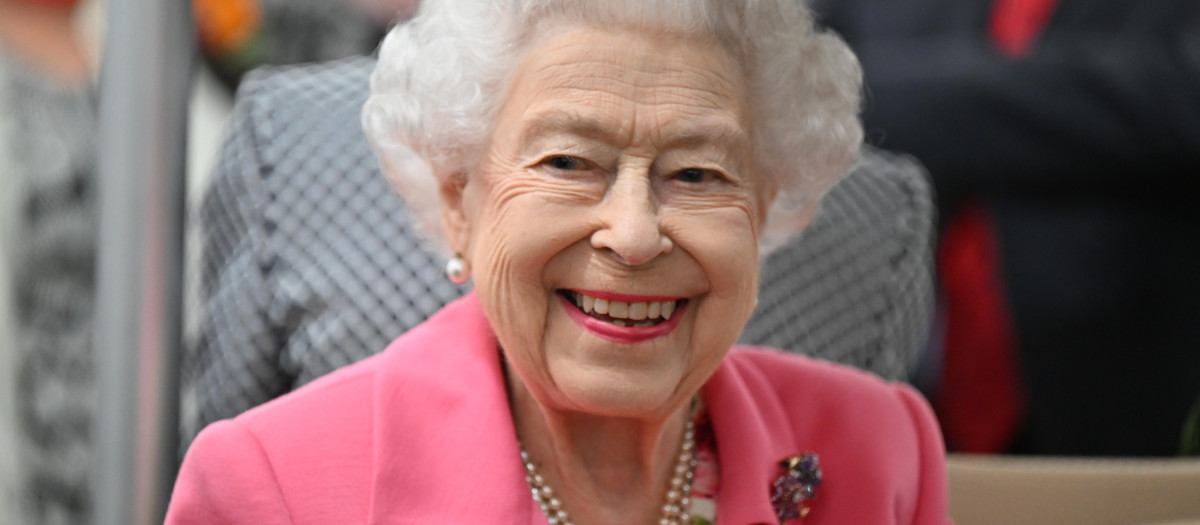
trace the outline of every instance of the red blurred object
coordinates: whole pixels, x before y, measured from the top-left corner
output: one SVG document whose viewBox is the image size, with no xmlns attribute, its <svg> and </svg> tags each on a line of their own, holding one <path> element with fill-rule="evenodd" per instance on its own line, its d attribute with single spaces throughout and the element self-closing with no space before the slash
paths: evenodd
<svg viewBox="0 0 1200 525">
<path fill-rule="evenodd" d="M 1032 49 L 1034 43 L 1049 21 L 1057 5 L 1057 0 L 996 0 L 989 23 L 989 32 L 992 42 L 1003 52 L 1011 58 L 1017 58 L 1027 55 Z"/>
<path fill-rule="evenodd" d="M 1004 294 L 1000 254 L 991 216 L 982 204 L 969 204 L 950 220 L 943 233 L 938 252 L 939 274 L 946 301 L 947 319 L 942 376 L 935 402 L 949 449 L 962 452 L 987 453 L 1004 453 L 1013 445 L 1024 418 L 1025 394 L 1021 386 L 1016 341 Z M 995 0 L 988 26 L 989 35 L 994 45 L 1009 58 L 1018 59 L 1032 52 L 1037 38 L 1045 29 L 1057 6 L 1057 0 Z"/>
<path fill-rule="evenodd" d="M 943 232 L 938 253 L 938 265 L 946 306 L 945 348 L 941 382 L 934 402 L 949 450 L 976 453 L 1001 453 L 1011 447 L 1021 424 L 1025 399 L 1020 385 L 1018 368 L 1015 358 L 1015 341 L 1000 278 L 1000 256 L 990 215 L 983 206 L 973 203 L 954 216 Z"/>
</svg>

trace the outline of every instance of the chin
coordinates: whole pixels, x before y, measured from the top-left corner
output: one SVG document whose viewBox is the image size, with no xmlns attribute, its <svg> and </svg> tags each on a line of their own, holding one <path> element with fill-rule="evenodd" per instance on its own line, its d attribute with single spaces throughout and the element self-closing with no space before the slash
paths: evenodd
<svg viewBox="0 0 1200 525">
<path fill-rule="evenodd" d="M 555 379 L 566 402 L 579 411 L 608 417 L 643 418 L 668 414 L 689 399 L 694 392 L 683 390 L 680 381 L 667 379 L 671 377 L 679 378 L 679 374 L 590 369 L 573 373 L 566 371 L 561 375 L 555 374 Z M 698 384 L 690 390 L 699 390 Z"/>
</svg>

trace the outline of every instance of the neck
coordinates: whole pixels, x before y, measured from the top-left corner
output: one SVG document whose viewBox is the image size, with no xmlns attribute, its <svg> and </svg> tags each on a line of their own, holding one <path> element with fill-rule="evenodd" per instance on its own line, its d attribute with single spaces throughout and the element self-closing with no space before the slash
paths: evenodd
<svg viewBox="0 0 1200 525">
<path fill-rule="evenodd" d="M 87 80 L 89 71 L 85 54 L 80 43 L 74 20 L 74 9 L 69 7 L 0 0 L 0 44 L 11 53 L 66 85 L 80 84 Z"/>
<path fill-rule="evenodd" d="M 689 412 L 688 404 L 675 408 L 665 417 L 640 419 L 596 416 L 546 407 L 537 401 L 516 377 L 509 381 L 516 429 L 524 447 L 546 481 L 567 508 L 576 524 L 607 524 L 658 523 L 668 485 L 672 477 Z"/>
</svg>

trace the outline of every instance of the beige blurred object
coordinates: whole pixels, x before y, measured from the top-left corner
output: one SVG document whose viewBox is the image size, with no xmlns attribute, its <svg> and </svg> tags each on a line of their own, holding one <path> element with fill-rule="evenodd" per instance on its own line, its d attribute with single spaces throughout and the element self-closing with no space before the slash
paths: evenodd
<svg viewBox="0 0 1200 525">
<path fill-rule="evenodd" d="M 75 14 L 75 23 L 78 29 L 81 44 L 92 68 L 94 82 L 98 79 L 101 61 L 103 53 L 103 44 L 105 32 L 105 0 L 82 0 Z"/>
<path fill-rule="evenodd" d="M 951 517 L 956 525 L 1024 525 L 1117 524 L 1200 525 L 1200 458 L 1129 459 L 1117 458 L 1073 458 L 967 455 L 951 454 L 948 459 Z"/>
</svg>

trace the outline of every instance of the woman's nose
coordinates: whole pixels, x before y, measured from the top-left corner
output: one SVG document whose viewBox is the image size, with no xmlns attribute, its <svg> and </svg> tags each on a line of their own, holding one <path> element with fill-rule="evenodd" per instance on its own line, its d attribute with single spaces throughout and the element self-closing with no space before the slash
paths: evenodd
<svg viewBox="0 0 1200 525">
<path fill-rule="evenodd" d="M 630 266 L 642 265 L 671 250 L 672 242 L 663 232 L 661 226 L 660 207 L 649 178 L 644 174 L 621 174 L 617 178 L 599 209 L 603 225 L 590 237 L 594 248 L 610 251 L 620 262 Z"/>
</svg>

